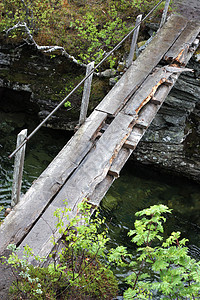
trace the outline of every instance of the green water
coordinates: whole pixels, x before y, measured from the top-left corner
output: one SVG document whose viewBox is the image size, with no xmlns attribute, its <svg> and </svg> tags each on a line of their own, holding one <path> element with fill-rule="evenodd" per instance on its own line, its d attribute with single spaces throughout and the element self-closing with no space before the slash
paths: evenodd
<svg viewBox="0 0 200 300">
<path fill-rule="evenodd" d="M 173 231 L 182 231 L 182 237 L 187 237 L 190 241 L 188 245 L 191 249 L 191 253 L 195 258 L 200 259 L 200 186 L 184 179 L 176 178 L 172 176 L 165 176 L 149 168 L 139 167 L 130 162 L 119 179 L 115 182 L 103 200 L 101 206 L 101 211 L 102 215 L 106 216 L 106 223 L 109 230 L 109 234 L 111 238 L 111 246 L 122 245 L 127 246 L 130 250 L 134 248 L 127 236 L 127 232 L 131 229 L 133 229 L 135 218 L 135 213 L 140 210 L 156 204 L 164 204 L 173 209 L 173 213 L 168 216 L 165 228 L 166 230 L 166 234 L 170 234 Z"/>
<path fill-rule="evenodd" d="M 12 183 L 14 159 L 9 159 L 8 157 L 15 148 L 17 135 L 22 129 L 27 128 L 29 134 L 38 124 L 36 116 L 33 116 L 22 113 L 6 113 L 0 112 L 0 205 L 2 205 L 6 208 L 10 205 L 11 197 Z M 31 185 L 33 181 L 37 178 L 48 165 L 67 142 L 72 135 L 64 131 L 57 131 L 46 128 L 41 128 L 38 132 L 27 144 L 25 158 L 22 188 L 22 193 L 25 193 Z M 3 212 L 0 217 L 3 218 Z"/>
<path fill-rule="evenodd" d="M 147 168 L 137 166 L 129 162 L 123 171 L 120 178 L 116 180 L 111 188 L 102 202 L 101 212 L 107 219 L 107 225 L 109 229 L 109 234 L 111 238 L 111 246 L 122 244 L 130 248 L 133 247 L 130 243 L 127 237 L 127 232 L 133 228 L 135 212 L 154 204 L 162 203 L 173 209 L 173 214 L 168 219 L 166 230 L 168 234 L 172 231 L 181 231 L 183 236 L 190 240 L 191 250 L 197 258 L 199 257 L 200 247 L 200 186 L 191 182 L 181 179 L 177 179 L 171 176 L 164 176 L 157 172 Z M 27 128 L 29 133 L 35 128 L 38 123 L 35 116 L 27 115 L 22 113 L 10 114 L 0 112 L 0 204 L 6 207 L 10 205 L 13 170 L 13 160 L 9 160 L 8 156 L 15 148 L 16 136 L 22 129 Z M 42 172 L 66 143 L 70 137 L 69 133 L 42 128 L 27 144 L 25 162 L 22 191 L 24 194 L 32 183 Z"/>
<path fill-rule="evenodd" d="M 106 224 L 110 240 L 108 247 L 115 247 L 119 245 L 123 245 L 127 247 L 129 252 L 136 253 L 136 249 L 127 236 L 128 231 L 133 228 L 135 217 L 135 212 L 151 205 L 162 203 L 173 209 L 173 214 L 167 218 L 166 233 L 169 234 L 173 231 L 182 231 L 182 236 L 190 240 L 189 244 L 190 254 L 199 261 L 200 257 L 200 186 L 191 182 L 182 179 L 178 179 L 171 176 L 165 176 L 149 168 L 145 168 L 129 162 L 121 173 L 121 177 L 115 181 L 102 202 L 100 210 L 100 214 L 106 218 Z M 37 126 L 36 116 L 26 115 L 22 113 L 14 114 L 9 114 L 0 112 L 0 205 L 4 205 L 5 208 L 10 205 L 13 170 L 13 160 L 9 160 L 8 156 L 15 148 L 16 136 L 22 129 L 27 128 L 29 133 Z M 43 128 L 27 143 L 23 181 L 22 192 L 25 193 L 32 183 L 42 172 L 66 143 L 70 139 L 70 134 L 63 131 L 57 131 Z M 130 270 L 117 268 L 114 271 L 119 281 L 121 293 L 125 288 L 123 279 L 128 276 Z M 154 299 L 161 299 L 158 295 Z M 0 218 L 4 217 L 2 212 Z"/>
</svg>

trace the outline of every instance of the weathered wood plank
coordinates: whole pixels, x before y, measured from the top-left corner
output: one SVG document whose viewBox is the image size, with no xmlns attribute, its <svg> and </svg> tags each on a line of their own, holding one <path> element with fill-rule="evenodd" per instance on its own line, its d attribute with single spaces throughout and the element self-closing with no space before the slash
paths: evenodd
<svg viewBox="0 0 200 300">
<path fill-rule="evenodd" d="M 83 123 L 86 119 L 88 108 L 90 95 L 91 91 L 91 86 L 92 84 L 93 72 L 87 79 L 84 83 L 84 88 L 83 93 L 81 106 L 80 113 L 79 122 L 79 126 L 83 124 Z M 94 67 L 94 60 L 87 65 L 86 72 L 86 76 L 91 72 Z"/>
<path fill-rule="evenodd" d="M 107 175 L 96 187 L 93 193 L 88 195 L 87 200 L 88 198 L 88 203 L 93 205 L 97 207 L 99 206 L 101 201 L 111 186 L 115 179 L 113 176 Z"/>
<path fill-rule="evenodd" d="M 133 61 L 135 51 L 138 37 L 139 32 L 140 28 L 140 24 L 142 19 L 142 14 L 141 14 L 137 16 L 135 26 L 137 28 L 134 32 L 132 38 L 132 40 L 129 54 L 128 59 L 126 65 L 128 69 L 131 65 Z"/>
<path fill-rule="evenodd" d="M 15 206 L 20 200 L 21 187 L 22 181 L 23 170 L 24 164 L 24 160 L 25 154 L 26 144 L 16 153 L 15 158 L 14 166 L 13 179 L 12 189 L 11 202 L 11 207 Z M 18 134 L 17 138 L 17 142 L 16 149 L 24 141 L 27 136 L 27 129 L 24 129 Z"/>
<path fill-rule="evenodd" d="M 92 147 L 93 143 L 91 139 L 103 124 L 107 116 L 106 113 L 94 111 L 90 116 L 51 163 L 33 184 L 21 200 L 6 218 L 0 228 L 0 253 L 4 250 L 9 243 L 19 243 L 19 242 L 29 230 L 34 223 L 51 200 L 59 190 L 63 184 Z"/>
<path fill-rule="evenodd" d="M 160 105 L 161 103 L 162 102 L 154 97 L 153 96 L 150 100 L 151 103 L 156 105 Z"/>
<path fill-rule="evenodd" d="M 160 103 L 160 105 L 154 105 L 153 103 L 149 102 L 139 113 L 138 119 L 137 122 L 140 123 L 145 122 L 145 126 L 141 127 L 141 128 L 136 125 L 134 126 L 132 131 L 127 140 L 124 144 L 124 148 L 121 149 L 118 155 L 114 161 L 113 162 L 109 170 L 109 174 L 116 177 L 116 178 L 120 176 L 120 172 L 126 162 L 132 153 L 133 152 L 144 135 L 147 129 L 151 123 L 155 116 L 157 112 L 160 108 L 165 99 L 172 87 L 172 86 L 161 85 L 157 90 L 155 95 L 156 99 L 159 99 Z M 176 80 L 177 80 L 178 76 L 177 74 L 173 74 L 172 77 L 174 84 Z"/>
<path fill-rule="evenodd" d="M 165 4 L 162 15 L 160 24 L 159 29 L 162 28 L 162 27 L 164 24 L 166 20 L 169 7 L 170 1 L 171 0 L 165 0 Z"/>
<path fill-rule="evenodd" d="M 147 77 L 141 86 L 137 91 L 131 98 L 127 104 L 124 110 L 126 114 L 133 115 L 138 114 L 142 107 L 146 105 L 151 99 L 155 94 L 160 85 L 161 85 L 167 81 L 168 79 L 172 74 L 171 72 L 167 72 L 164 66 L 161 68 L 157 68 L 152 74 Z"/>
<path fill-rule="evenodd" d="M 70 216 L 77 213 L 77 205 L 86 198 L 94 191 L 96 187 L 106 176 L 112 162 L 117 155 L 126 140 L 130 134 L 134 125 L 134 117 L 119 113 L 107 129 L 106 131 L 97 142 L 95 147 L 90 152 L 59 192 L 53 201 L 48 207 L 32 229 L 30 235 L 28 234 L 22 243 L 22 247 L 27 243 L 32 249 L 34 246 L 35 254 L 43 255 L 47 256 L 49 253 L 51 244 L 50 242 L 50 238 L 52 234 L 52 230 L 55 226 L 55 220 L 51 219 L 55 209 L 63 206 L 63 200 L 67 200 L 72 210 Z M 60 235 L 55 228 L 54 234 L 57 241 L 60 237 Z M 63 220 L 67 226 L 67 220 Z"/>
<path fill-rule="evenodd" d="M 106 112 L 109 114 L 114 115 L 123 107 L 126 102 L 130 97 L 129 95 L 133 94 L 141 84 L 148 75 L 159 62 L 164 55 L 175 41 L 185 27 L 187 23 L 186 19 L 180 16 L 172 16 L 164 26 L 163 26 L 158 35 L 156 35 L 152 41 L 131 66 L 113 88 L 105 97 L 102 101 L 97 107 L 97 110 Z"/>
<path fill-rule="evenodd" d="M 138 119 L 138 121 L 137 121 L 135 126 L 139 128 L 146 129 L 147 129 L 149 125 L 147 121 L 143 119 Z"/>
<path fill-rule="evenodd" d="M 117 178 L 120 176 L 120 172 L 123 167 L 125 163 L 128 159 L 132 153 L 133 151 L 133 149 L 128 148 L 124 147 L 119 151 L 118 155 L 113 162 L 109 170 L 108 174 Z"/>
<path fill-rule="evenodd" d="M 189 48 L 192 44 L 200 31 L 200 23 L 194 22 L 188 22 L 186 27 L 182 32 L 179 37 L 176 41 L 168 51 L 165 55 L 164 58 L 166 61 L 176 62 L 182 64 L 184 63 L 185 55 L 186 57 L 189 50 Z"/>
</svg>

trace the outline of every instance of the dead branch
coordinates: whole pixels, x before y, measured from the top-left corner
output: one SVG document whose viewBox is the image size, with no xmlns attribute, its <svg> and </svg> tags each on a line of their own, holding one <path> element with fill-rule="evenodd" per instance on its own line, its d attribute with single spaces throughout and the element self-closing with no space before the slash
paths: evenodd
<svg viewBox="0 0 200 300">
<path fill-rule="evenodd" d="M 60 51 L 63 56 L 65 56 L 71 60 L 78 65 L 85 67 L 87 66 L 86 64 L 82 63 L 81 63 L 73 56 L 72 56 L 68 53 L 66 51 L 64 48 L 65 47 L 57 46 L 39 46 L 34 39 L 26 23 L 27 22 L 18 22 L 17 24 L 10 28 L 6 31 L 6 36 L 8 36 L 10 32 L 16 29 L 22 29 L 26 32 L 27 36 L 27 38 L 23 40 L 28 44 L 30 45 L 34 45 L 38 50 L 43 52 L 45 53 L 49 53 L 57 51 Z"/>
</svg>

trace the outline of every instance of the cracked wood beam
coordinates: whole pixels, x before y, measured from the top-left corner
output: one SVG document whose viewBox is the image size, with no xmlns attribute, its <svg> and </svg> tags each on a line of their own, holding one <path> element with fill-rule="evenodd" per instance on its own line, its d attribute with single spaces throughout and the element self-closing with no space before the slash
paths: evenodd
<svg viewBox="0 0 200 300">
<path fill-rule="evenodd" d="M 161 67 L 163 68 L 156 68 L 151 75 L 148 76 L 141 86 L 137 91 L 131 98 L 127 104 L 124 109 L 125 113 L 129 115 L 135 115 L 139 114 L 140 110 L 153 98 L 157 90 L 162 84 L 166 82 L 173 73 L 171 72 L 166 71 L 165 67 Z"/>
<path fill-rule="evenodd" d="M 97 131 L 99 131 L 107 117 L 106 113 L 94 111 L 90 116 L 54 159 L 42 174 L 38 178 L 22 198 L 20 202 L 16 205 L 0 226 L 0 253 L 11 243 L 18 244 L 29 231 L 56 194 L 65 182 L 71 175 L 94 145 L 94 141 L 91 137 L 95 136 Z"/>
<path fill-rule="evenodd" d="M 185 28 L 180 35 L 173 45 L 171 47 L 164 56 L 164 60 L 168 62 L 173 63 L 184 66 L 186 58 L 191 49 L 194 45 L 193 44 L 198 35 L 200 31 L 200 22 L 188 22 Z"/>
<path fill-rule="evenodd" d="M 56 220 L 52 218 L 54 212 L 56 208 L 62 208 L 64 205 L 63 200 L 67 199 L 68 205 L 71 208 L 70 217 L 77 213 L 77 205 L 94 192 L 99 183 L 101 183 L 107 175 L 109 169 L 113 161 L 117 156 L 124 143 L 129 136 L 135 124 L 135 117 L 126 115 L 122 113 L 119 113 L 109 126 L 105 132 L 96 143 L 96 144 L 72 175 L 63 186 L 61 190 L 57 194 L 50 205 L 46 209 L 40 218 L 33 227 L 30 234 L 27 235 L 21 244 L 22 247 L 27 244 L 32 248 L 34 247 L 34 254 L 42 256 L 48 256 L 51 249 L 51 242 L 52 230 L 49 229 L 54 227 L 54 234 L 56 241 L 61 237 L 58 230 L 55 227 Z M 68 220 L 64 220 L 65 227 L 68 223 Z M 18 255 L 23 255 L 20 251 Z"/>
</svg>

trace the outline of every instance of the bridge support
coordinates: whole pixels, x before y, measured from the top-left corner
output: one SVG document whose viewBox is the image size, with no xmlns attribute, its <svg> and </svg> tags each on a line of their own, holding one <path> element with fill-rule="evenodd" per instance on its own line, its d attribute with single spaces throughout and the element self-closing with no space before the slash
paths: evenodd
<svg viewBox="0 0 200 300">
<path fill-rule="evenodd" d="M 83 93 L 81 107 L 79 121 L 79 126 L 82 125 L 86 118 L 87 114 L 88 107 L 90 95 L 91 89 L 91 87 L 93 75 L 92 73 L 85 82 L 84 84 L 84 88 Z M 91 72 L 94 67 L 94 60 L 87 65 L 86 74 L 86 76 Z"/>
<path fill-rule="evenodd" d="M 140 26 L 141 25 L 139 25 L 142 19 L 142 14 L 141 14 L 137 16 L 135 26 L 136 27 L 138 28 L 134 31 L 131 45 L 130 52 L 128 57 L 127 66 L 128 69 L 132 63 L 134 55 L 135 50 L 138 37 Z"/>
<path fill-rule="evenodd" d="M 24 160 L 26 144 L 18 151 L 18 152 L 15 157 L 14 167 L 13 180 L 12 190 L 11 203 L 11 207 L 13 207 L 19 202 L 20 198 L 21 187 L 22 181 L 23 168 L 24 164 Z M 27 129 L 24 129 L 18 134 L 17 139 L 17 147 L 24 141 L 27 136 Z"/>
<path fill-rule="evenodd" d="M 162 16 L 159 29 L 161 29 L 164 24 L 166 20 L 167 15 L 170 2 L 170 0 L 166 0 L 165 3 L 165 5 Z"/>
</svg>

